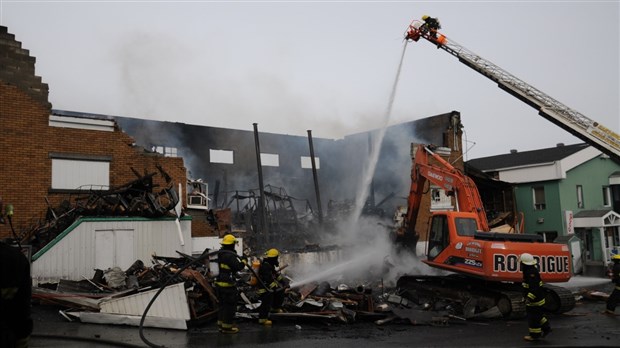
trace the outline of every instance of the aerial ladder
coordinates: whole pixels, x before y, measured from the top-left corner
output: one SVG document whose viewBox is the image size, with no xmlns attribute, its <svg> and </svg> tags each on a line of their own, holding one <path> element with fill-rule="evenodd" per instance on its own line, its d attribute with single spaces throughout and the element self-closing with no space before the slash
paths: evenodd
<svg viewBox="0 0 620 348">
<path fill-rule="evenodd" d="M 421 37 L 459 59 L 459 61 L 498 84 L 499 87 L 537 110 L 541 116 L 620 162 L 620 135 L 608 128 L 565 105 L 499 67 L 491 62 L 470 51 L 461 45 L 438 32 L 432 32 L 423 21 L 414 20 L 409 26 L 405 35 L 405 39 L 417 42 Z"/>
</svg>

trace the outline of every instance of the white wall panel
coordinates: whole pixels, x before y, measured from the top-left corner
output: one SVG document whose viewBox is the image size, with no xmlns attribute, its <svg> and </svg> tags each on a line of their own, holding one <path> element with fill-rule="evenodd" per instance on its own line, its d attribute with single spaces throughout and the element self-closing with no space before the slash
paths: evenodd
<svg viewBox="0 0 620 348">
<path fill-rule="evenodd" d="M 40 254 L 35 254 L 36 258 L 32 264 L 32 275 L 34 283 L 56 282 L 60 279 L 65 279 L 78 281 L 87 278 L 92 278 L 96 268 L 96 256 L 102 246 L 96 245 L 96 231 L 114 231 L 125 234 L 115 240 L 113 250 L 105 251 L 115 254 L 114 259 L 118 267 L 125 270 L 137 259 L 142 260 L 146 266 L 150 264 L 153 253 L 160 256 L 179 257 L 177 250 L 191 256 L 192 249 L 191 242 L 191 220 L 184 220 L 180 222 L 181 238 L 174 220 L 141 220 L 126 218 L 118 219 L 95 220 L 84 219 L 72 230 L 59 240 L 48 250 Z M 184 245 L 180 245 L 183 238 Z"/>
</svg>

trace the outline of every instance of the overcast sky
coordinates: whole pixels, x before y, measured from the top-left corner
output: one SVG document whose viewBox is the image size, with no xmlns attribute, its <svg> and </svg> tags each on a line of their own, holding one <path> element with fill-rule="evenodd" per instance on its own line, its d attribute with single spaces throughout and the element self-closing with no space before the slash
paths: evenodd
<svg viewBox="0 0 620 348">
<path fill-rule="evenodd" d="M 0 0 L 0 22 L 36 59 L 36 74 L 49 84 L 49 99 L 55 109 L 251 130 L 255 121 L 260 131 L 306 136 L 309 128 L 315 137 L 334 138 L 382 126 L 403 47 L 403 35 L 410 22 L 426 14 L 440 18 L 444 35 L 588 117 L 620 133 L 620 6 L 618 1 L 244 1 L 36 1 Z M 486 78 L 460 63 L 456 58 L 425 41 L 407 44 L 390 124 L 409 121 L 456 110 L 461 113 L 469 159 L 507 153 L 512 149 L 528 150 L 582 142 L 538 115 L 535 110 L 503 91 Z"/>
</svg>

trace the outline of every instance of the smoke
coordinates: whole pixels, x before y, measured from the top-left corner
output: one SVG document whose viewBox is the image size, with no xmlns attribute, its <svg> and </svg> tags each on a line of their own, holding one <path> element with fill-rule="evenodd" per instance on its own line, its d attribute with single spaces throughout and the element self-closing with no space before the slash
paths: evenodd
<svg viewBox="0 0 620 348">
<path fill-rule="evenodd" d="M 363 167 L 362 179 L 359 184 L 354 210 L 348 221 L 342 221 L 338 227 L 338 233 L 326 240 L 342 247 L 343 255 L 337 255 L 340 262 L 324 264 L 320 264 L 321 270 L 316 268 L 316 262 L 309 262 L 301 265 L 301 269 L 296 269 L 299 279 L 293 282 L 292 286 L 302 285 L 311 281 L 326 281 L 330 279 L 334 281 L 355 282 L 373 280 L 379 278 L 383 280 L 384 285 L 394 286 L 401 275 L 408 274 L 420 274 L 422 266 L 413 251 L 401 250 L 393 243 L 389 236 L 390 226 L 385 226 L 383 222 L 371 217 L 361 216 L 362 210 L 365 205 L 374 176 L 386 132 L 388 127 L 406 48 L 406 43 L 403 49 L 383 121 L 382 128 L 375 132 L 370 155 L 368 161 Z"/>
<path fill-rule="evenodd" d="M 292 265 L 287 271 L 293 280 L 291 287 L 300 286 L 313 282 L 319 282 L 328 281 L 330 285 L 344 283 L 352 286 L 375 281 L 382 280 L 385 286 L 395 286 L 399 277 L 406 274 L 427 274 L 432 271 L 422 263 L 416 254 L 411 250 L 398 248 L 390 238 L 385 222 L 374 217 L 361 217 L 352 232 L 349 222 L 343 221 L 338 229 L 339 233 L 327 237 L 322 241 L 327 244 L 338 245 L 337 249 L 308 253 L 283 255 L 283 262 Z"/>
</svg>

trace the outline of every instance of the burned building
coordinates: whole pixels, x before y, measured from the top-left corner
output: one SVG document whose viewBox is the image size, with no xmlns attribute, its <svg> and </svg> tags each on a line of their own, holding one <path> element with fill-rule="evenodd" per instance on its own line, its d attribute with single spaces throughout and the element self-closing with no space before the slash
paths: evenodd
<svg viewBox="0 0 620 348">
<path fill-rule="evenodd" d="M 322 214 L 324 220 L 344 218 L 340 213 L 344 210 L 346 215 L 359 194 L 363 174 L 373 147 L 378 145 L 376 140 L 381 135 L 379 129 L 366 132 L 348 135 L 341 139 L 328 139 L 267 133 L 258 133 L 260 149 L 263 181 L 267 187 L 265 195 L 275 205 L 274 199 L 288 200 L 299 216 Z M 138 144 L 146 148 L 157 149 L 183 157 L 191 176 L 205 180 L 209 186 L 212 207 L 229 208 L 236 212 L 243 209 L 244 201 L 239 207 L 237 197 L 257 196 L 259 185 L 256 152 L 255 133 L 247 131 L 120 117 L 115 117 L 117 121 L 128 134 L 135 138 Z M 363 212 L 391 222 L 397 207 L 406 206 L 411 173 L 410 143 L 417 142 L 435 144 L 452 149 L 449 161 L 459 168 L 463 168 L 460 113 L 452 112 L 391 126 L 386 129 L 380 145 L 381 149 L 366 203 Z M 311 149 L 314 153 L 316 161 L 321 212 L 319 212 L 310 157 Z M 271 232 L 274 238 L 281 241 L 282 233 L 299 233 L 292 224 Z M 314 224 L 311 233 L 319 233 L 323 226 Z M 228 161 L 221 160 L 221 153 L 228 155 Z M 427 203 L 427 212 L 431 207 L 430 197 Z M 202 218 L 194 217 L 194 224 Z"/>
<path fill-rule="evenodd" d="M 186 209 L 192 217 L 192 236 L 218 235 L 206 227 L 217 219 L 212 210 L 229 209 L 235 217 L 245 219 L 241 230 L 234 224 L 222 228 L 235 233 L 259 232 L 254 229 L 257 202 L 260 197 L 255 137 L 259 139 L 265 199 L 270 208 L 271 227 L 277 227 L 268 240 L 281 241 L 282 230 L 294 240 L 304 242 L 296 229 L 297 225 L 312 222 L 311 229 L 304 232 L 314 233 L 322 227 L 316 222 L 346 210 L 356 200 L 370 152 L 381 132 L 376 130 L 345 136 L 341 139 L 327 139 L 247 131 L 59 110 L 54 110 L 47 99 L 48 87 L 34 72 L 35 59 L 5 27 L 0 27 L 0 116 L 0 123 L 5 135 L 0 142 L 8 150 L 0 174 L 3 184 L 0 196 L 15 207 L 14 224 L 19 228 L 44 219 L 50 208 L 58 205 L 80 185 L 114 187 L 136 179 L 136 173 L 151 173 L 161 166 L 184 191 L 187 179 L 202 179 L 208 186 L 209 209 L 196 212 Z M 461 128 L 460 113 L 453 112 L 391 126 L 386 129 L 364 212 L 391 221 L 397 207 L 405 205 L 410 183 L 410 144 L 415 141 L 452 148 L 451 161 L 458 168 L 462 168 Z M 154 186 L 163 187 L 169 185 L 162 176 L 154 176 Z M 0 225 L 0 236 L 8 237 L 12 234 L 8 225 Z M 312 169 L 310 139 L 315 160 L 316 180 Z M 185 192 L 181 192 L 181 200 L 188 209 Z M 320 192 L 321 201 L 318 205 L 316 192 Z M 78 173 L 86 173 L 91 177 L 79 177 Z M 249 213 L 243 216 L 237 214 L 244 211 Z"/>
</svg>

